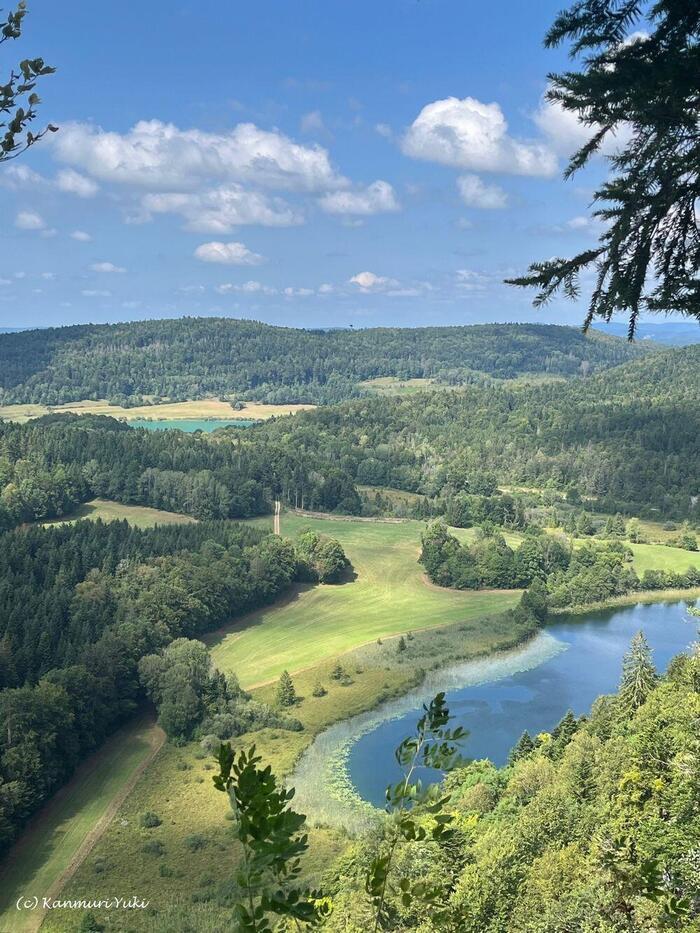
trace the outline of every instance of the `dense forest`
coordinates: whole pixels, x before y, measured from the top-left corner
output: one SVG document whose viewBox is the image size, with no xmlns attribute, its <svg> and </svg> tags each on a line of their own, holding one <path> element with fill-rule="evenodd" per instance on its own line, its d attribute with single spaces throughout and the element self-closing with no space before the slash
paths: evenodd
<svg viewBox="0 0 700 933">
<path fill-rule="evenodd" d="M 108 325 L 81 325 L 0 335 L 0 404 L 21 403 L 55 404 L 86 399 L 106 399 L 121 405 L 142 404 L 142 396 L 183 400 L 221 394 L 272 403 L 293 402 L 332 403 L 363 394 L 357 383 L 374 377 L 431 378 L 450 384 L 468 384 L 489 377 L 508 379 L 527 373 L 574 376 L 614 366 L 650 351 L 648 347 L 595 333 L 586 336 L 571 327 L 527 324 L 498 324 L 461 327 L 391 328 L 322 331 L 276 327 L 252 321 L 208 318 L 189 318 Z"/>
<path fill-rule="evenodd" d="M 158 709 L 161 724 L 174 739 L 188 737 L 200 726 L 222 739 L 264 724 L 294 728 L 294 722 L 283 719 L 242 693 L 233 680 L 210 670 L 203 644 L 190 640 L 280 596 L 294 580 L 336 580 L 349 565 L 339 543 L 328 539 L 304 542 L 298 553 L 292 544 L 250 527 L 227 522 L 206 522 L 141 530 L 122 522 L 83 522 L 51 528 L 27 527 L 0 534 L 0 850 L 5 849 L 31 814 L 67 779 L 80 761 L 150 696 Z"/>
<path fill-rule="evenodd" d="M 421 393 L 412 396 L 364 399 L 297 415 L 262 427 L 259 434 L 295 453 L 297 473 L 283 478 L 285 498 L 294 505 L 309 501 L 310 486 L 303 464 L 333 462 L 359 485 L 384 486 L 450 499 L 461 493 L 489 493 L 499 482 L 532 487 L 552 486 L 565 492 L 572 503 L 587 500 L 592 508 L 657 517 L 696 517 L 700 492 L 697 464 L 700 453 L 700 346 L 666 351 L 566 385 L 466 387 L 461 391 Z"/>
</svg>

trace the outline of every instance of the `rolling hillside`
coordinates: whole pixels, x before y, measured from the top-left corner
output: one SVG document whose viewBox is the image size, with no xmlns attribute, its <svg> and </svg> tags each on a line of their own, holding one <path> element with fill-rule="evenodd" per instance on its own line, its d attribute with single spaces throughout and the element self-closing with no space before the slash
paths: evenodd
<svg viewBox="0 0 700 933">
<path fill-rule="evenodd" d="M 257 322 L 209 318 L 187 318 L 108 325 L 85 325 L 0 334 L 0 404 L 32 403 L 53 405 L 85 399 L 107 399 L 118 404 L 140 404 L 143 395 L 180 400 L 223 394 L 272 403 L 293 402 L 326 403 L 345 400 L 367 391 L 357 383 L 379 377 L 438 380 L 450 384 L 482 383 L 486 377 L 509 380 L 527 374 L 570 377 L 606 369 L 650 352 L 648 348 L 596 333 L 585 336 L 574 328 L 535 324 L 501 324 L 458 327 L 395 328 L 323 331 L 275 327 Z"/>
</svg>

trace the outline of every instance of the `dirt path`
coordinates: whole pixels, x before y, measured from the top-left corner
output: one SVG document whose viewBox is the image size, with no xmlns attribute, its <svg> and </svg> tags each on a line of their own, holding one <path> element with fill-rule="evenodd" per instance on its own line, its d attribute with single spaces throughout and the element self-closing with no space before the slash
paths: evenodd
<svg viewBox="0 0 700 933">
<path fill-rule="evenodd" d="M 65 868 L 54 880 L 48 889 L 41 893 L 40 900 L 56 898 L 72 878 L 104 833 L 120 808 L 140 779 L 143 774 L 158 754 L 166 739 L 165 732 L 152 721 L 142 734 L 150 746 L 149 754 L 134 769 L 127 780 L 113 797 L 100 817 L 83 839 Z M 42 817 L 46 816 L 47 808 L 55 807 L 70 794 L 75 785 L 97 766 L 97 755 L 87 768 L 78 773 L 35 818 L 32 822 L 38 831 Z M 23 929 L 28 933 L 37 933 L 47 912 L 39 907 L 24 916 Z M 31 848 L 35 843 L 35 834 L 30 826 L 23 835 L 18 845 Z M 107 741 L 109 746 L 120 739 L 120 732 Z"/>
<path fill-rule="evenodd" d="M 281 532 L 280 531 L 280 521 L 281 505 L 280 500 L 275 500 L 275 507 L 273 527 L 273 533 L 279 536 Z"/>
</svg>

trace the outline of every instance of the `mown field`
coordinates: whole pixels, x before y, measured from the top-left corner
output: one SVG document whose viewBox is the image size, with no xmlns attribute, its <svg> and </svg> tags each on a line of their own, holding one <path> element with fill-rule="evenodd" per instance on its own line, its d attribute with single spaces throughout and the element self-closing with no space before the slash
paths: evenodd
<svg viewBox="0 0 700 933">
<path fill-rule="evenodd" d="M 293 414 L 316 406 L 294 404 L 274 405 L 246 402 L 245 407 L 237 411 L 227 402 L 216 399 L 202 399 L 200 400 L 158 404 L 127 408 L 116 405 L 111 405 L 105 400 L 86 400 L 69 404 L 49 407 L 35 404 L 21 404 L 0 406 L 0 419 L 23 423 L 34 418 L 51 413 L 99 414 L 129 420 L 149 419 L 156 420 L 221 419 L 231 420 L 236 419 L 266 420 L 272 417 Z"/>
<path fill-rule="evenodd" d="M 75 522 L 83 519 L 108 521 L 125 520 L 135 527 L 150 528 L 159 525 L 166 525 L 188 523 L 196 521 L 193 517 L 182 514 L 136 505 L 128 505 L 105 499 L 97 498 L 83 504 L 71 513 L 67 515 L 41 523 L 45 527 Z"/>
<path fill-rule="evenodd" d="M 260 610 L 231 630 L 213 635 L 208 640 L 215 663 L 223 669 L 235 669 L 244 686 L 260 684 L 277 677 L 284 670 L 299 670 L 325 658 L 334 657 L 359 645 L 398 633 L 473 619 L 500 611 L 516 604 L 520 592 L 508 591 L 463 592 L 437 589 L 426 584 L 418 559 L 422 523 L 414 521 L 402 523 L 376 523 L 310 518 L 290 513 L 282 513 L 281 535 L 293 537 L 306 528 L 337 538 L 352 561 L 357 578 L 345 584 L 299 588 L 286 605 Z M 254 521 L 269 527 L 269 518 Z"/>
</svg>

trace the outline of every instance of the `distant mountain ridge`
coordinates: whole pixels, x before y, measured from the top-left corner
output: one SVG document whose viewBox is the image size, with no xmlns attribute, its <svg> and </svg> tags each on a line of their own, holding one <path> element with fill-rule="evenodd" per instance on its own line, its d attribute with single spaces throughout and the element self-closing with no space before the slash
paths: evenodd
<svg viewBox="0 0 700 933">
<path fill-rule="evenodd" d="M 646 347 L 596 333 L 585 335 L 575 328 L 543 324 L 490 324 L 455 327 L 387 328 L 324 331 L 278 327 L 253 321 L 216 318 L 186 318 L 105 325 L 80 325 L 0 335 L 0 404 L 35 403 L 50 404 L 104 398 L 123 404 L 133 404 L 144 396 L 185 400 L 220 394 L 269 402 L 336 402 L 364 393 L 357 383 L 377 377 L 428 378 L 451 384 L 466 384 L 491 379 L 512 379 L 527 373 L 570 377 L 607 369 L 651 351 Z"/>
<path fill-rule="evenodd" d="M 652 341 L 671 346 L 687 346 L 700 343 L 700 323 L 692 321 L 685 322 L 667 321 L 660 322 L 638 323 L 636 333 L 636 341 Z M 602 333 L 620 337 L 627 337 L 628 324 L 621 322 L 610 322 L 606 324 L 594 324 L 595 329 Z"/>
</svg>

